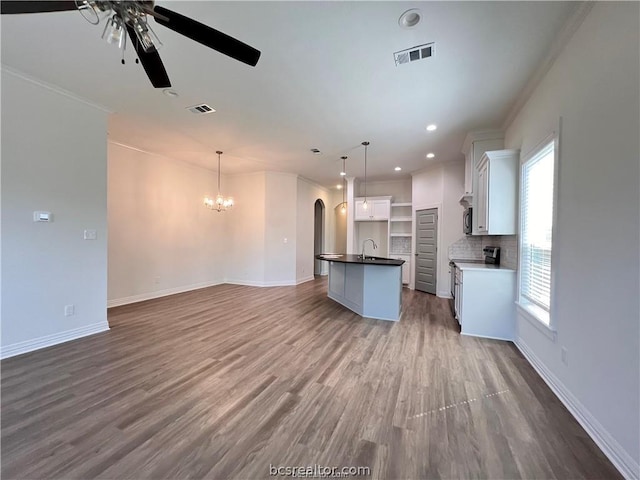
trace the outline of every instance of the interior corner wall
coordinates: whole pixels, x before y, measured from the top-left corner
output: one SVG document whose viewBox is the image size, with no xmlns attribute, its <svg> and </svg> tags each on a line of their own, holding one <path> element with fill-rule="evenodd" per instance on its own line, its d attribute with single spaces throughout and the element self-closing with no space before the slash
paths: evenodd
<svg viewBox="0 0 640 480">
<path fill-rule="evenodd" d="M 266 172 L 256 172 L 258 173 L 242 174 L 229 176 L 227 180 L 229 194 L 233 196 L 235 204 L 232 210 L 227 213 L 227 241 L 228 248 L 225 254 L 227 260 L 225 282 L 244 285 L 265 286 L 266 224 Z"/>
<path fill-rule="evenodd" d="M 1 187 L 2 225 L 2 289 L 1 356 L 6 357 L 108 329 L 106 313 L 107 285 L 107 113 L 87 103 L 2 69 L 2 183 Z M 34 222 L 34 211 L 47 211 L 52 213 L 53 222 Z M 96 230 L 96 240 L 84 240 L 84 230 Z M 65 316 L 66 305 L 73 305 L 72 314 Z"/>
<path fill-rule="evenodd" d="M 264 261 L 265 265 L 264 282 L 265 286 L 286 285 L 296 285 L 296 219 L 297 175 L 285 173 L 267 172 L 265 178 L 265 205 L 268 205 L 265 212 L 265 254 Z"/>
<path fill-rule="evenodd" d="M 227 217 L 234 212 L 214 212 L 203 206 L 203 197 L 216 195 L 217 173 L 200 167 L 113 143 L 108 144 L 108 213 L 109 231 L 108 254 L 108 294 L 109 306 L 125 304 L 222 283 L 225 275 L 225 257 L 227 249 L 226 229 Z"/>
<path fill-rule="evenodd" d="M 296 226 L 297 235 L 296 254 L 296 283 L 300 283 L 314 279 L 314 204 L 317 199 L 321 199 L 325 206 L 324 235 L 324 243 L 325 251 L 332 251 L 334 247 L 335 227 L 334 210 L 331 206 L 333 197 L 329 191 L 299 176 L 297 182 L 297 193 Z M 323 273 L 328 272 L 328 264 L 323 261 Z"/>
<path fill-rule="evenodd" d="M 527 153 L 562 121 L 559 154 L 559 169 L 556 231 L 553 241 L 553 320 L 557 328 L 557 339 L 552 340 L 522 316 L 518 317 L 517 344 L 617 467 L 629 478 L 640 478 L 640 334 L 638 293 L 640 289 L 639 268 L 639 164 L 640 98 L 639 31 L 640 5 L 636 2 L 597 2 L 507 130 L 504 144 Z M 567 350 L 567 365 L 561 361 L 562 347 Z"/>
<path fill-rule="evenodd" d="M 436 287 L 438 296 L 445 297 L 450 297 L 450 280 L 447 251 L 450 245 L 463 236 L 462 225 L 462 216 L 463 210 L 458 201 L 464 191 L 464 162 L 459 161 L 433 167 L 417 173 L 412 176 L 412 190 L 413 228 L 415 232 L 415 220 L 416 210 L 438 206 L 440 208 L 438 240 L 439 240 L 437 259 Z M 412 266 L 410 286 L 414 289 L 415 269 L 415 262 L 412 262 Z M 413 249 L 415 253 L 415 236 Z"/>
<path fill-rule="evenodd" d="M 439 259 L 440 275 L 437 290 L 438 296 L 445 297 L 450 297 L 450 282 L 448 250 L 449 246 L 465 235 L 463 231 L 463 216 L 464 208 L 460 205 L 459 201 L 464 192 L 464 174 L 465 168 L 463 160 L 455 162 L 449 162 L 444 165 L 442 170 L 443 178 L 442 206 L 443 212 L 443 220 L 441 223 L 441 241 L 442 245 L 439 249 L 440 254 Z"/>
</svg>

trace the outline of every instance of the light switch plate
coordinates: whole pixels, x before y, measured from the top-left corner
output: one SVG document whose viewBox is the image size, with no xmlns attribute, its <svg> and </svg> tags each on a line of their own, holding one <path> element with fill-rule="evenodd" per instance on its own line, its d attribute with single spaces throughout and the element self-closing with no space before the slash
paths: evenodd
<svg viewBox="0 0 640 480">
<path fill-rule="evenodd" d="M 41 211 L 34 211 L 33 214 L 33 221 L 36 222 L 52 222 L 53 220 L 53 216 L 51 212 Z"/>
<path fill-rule="evenodd" d="M 84 240 L 96 240 L 97 238 L 97 231 L 94 229 L 85 229 L 84 232 Z"/>
</svg>

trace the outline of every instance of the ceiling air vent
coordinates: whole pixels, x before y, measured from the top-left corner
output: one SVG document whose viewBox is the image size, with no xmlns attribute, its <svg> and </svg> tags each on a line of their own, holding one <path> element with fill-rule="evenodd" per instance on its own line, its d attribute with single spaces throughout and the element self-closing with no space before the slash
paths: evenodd
<svg viewBox="0 0 640 480">
<path fill-rule="evenodd" d="M 403 64 L 412 62 L 423 59 L 428 58 L 433 56 L 435 51 L 435 43 L 429 43 L 422 45 L 416 46 L 405 50 L 399 51 L 394 53 L 394 58 L 396 66 Z"/>
<path fill-rule="evenodd" d="M 206 114 L 215 112 L 215 109 L 205 104 L 202 104 L 198 105 L 192 106 L 186 108 L 191 112 L 195 114 Z"/>
</svg>

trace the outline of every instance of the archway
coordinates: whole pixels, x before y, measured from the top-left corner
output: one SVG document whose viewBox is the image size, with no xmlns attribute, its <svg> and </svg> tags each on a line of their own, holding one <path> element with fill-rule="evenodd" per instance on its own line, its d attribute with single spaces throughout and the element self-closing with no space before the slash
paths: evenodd
<svg viewBox="0 0 640 480">
<path fill-rule="evenodd" d="M 322 271 L 322 261 L 316 259 L 315 256 L 321 253 L 324 253 L 324 227 L 325 205 L 321 199 L 317 199 L 314 205 L 314 275 L 321 275 Z"/>
</svg>

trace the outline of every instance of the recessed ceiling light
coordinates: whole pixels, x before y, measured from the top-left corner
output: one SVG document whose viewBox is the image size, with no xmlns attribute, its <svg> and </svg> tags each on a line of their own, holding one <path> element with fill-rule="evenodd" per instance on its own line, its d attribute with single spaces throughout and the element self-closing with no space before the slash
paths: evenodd
<svg viewBox="0 0 640 480">
<path fill-rule="evenodd" d="M 437 125 L 433 124 L 431 124 L 426 127 L 427 132 L 428 131 L 435 131 L 437 129 Z"/>
<path fill-rule="evenodd" d="M 168 88 L 163 90 L 163 93 L 168 96 L 174 98 L 179 96 L 179 95 L 175 90 L 169 89 Z"/>
<path fill-rule="evenodd" d="M 433 153 L 428 153 L 426 156 L 426 158 L 430 159 L 435 157 L 435 154 Z"/>
<path fill-rule="evenodd" d="M 343 188 L 341 184 L 339 184 L 335 187 L 339 190 Z"/>
<path fill-rule="evenodd" d="M 421 20 L 422 15 L 419 9 L 411 9 L 404 12 L 400 17 L 398 21 L 399 26 L 406 29 L 415 27 Z"/>
<path fill-rule="evenodd" d="M 346 176 L 346 172 L 342 171 L 341 173 L 340 171 L 340 176 Z"/>
<path fill-rule="evenodd" d="M 395 167 L 395 171 L 401 171 L 401 167 Z"/>
<path fill-rule="evenodd" d="M 320 150 L 316 148 L 314 148 L 310 149 L 311 152 L 316 155 L 320 155 L 321 154 Z"/>
</svg>

